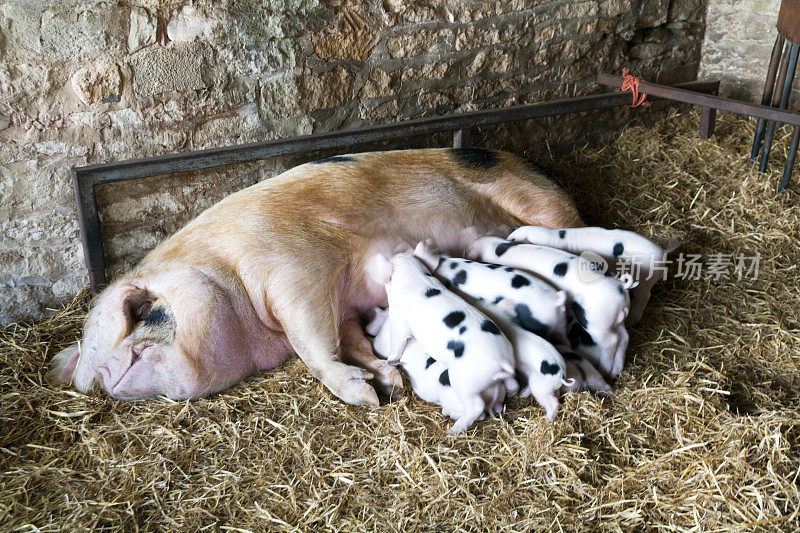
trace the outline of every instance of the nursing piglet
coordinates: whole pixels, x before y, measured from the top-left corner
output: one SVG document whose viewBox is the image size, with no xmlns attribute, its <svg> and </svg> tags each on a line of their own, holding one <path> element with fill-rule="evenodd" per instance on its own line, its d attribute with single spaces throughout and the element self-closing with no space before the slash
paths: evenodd
<svg viewBox="0 0 800 533">
<path fill-rule="evenodd" d="M 477 300 L 496 303 L 504 299 L 511 299 L 515 301 L 514 318 L 522 327 L 542 337 L 549 338 L 558 343 L 567 343 L 566 330 L 566 310 L 567 294 L 563 291 L 558 290 L 545 281 L 518 269 L 436 254 L 426 243 L 419 243 L 413 254 L 424 263 L 438 277 L 445 280 L 456 290 Z"/>
<path fill-rule="evenodd" d="M 573 383 L 565 380 L 565 361 L 557 349 L 546 340 L 522 327 L 518 320 L 516 311 L 518 303 L 510 299 L 504 299 L 495 304 L 484 304 L 485 308 L 501 325 L 512 344 L 517 358 L 517 375 L 521 389 L 518 396 L 525 397 L 532 395 L 545 410 L 549 421 L 554 421 L 559 405 L 558 394 L 562 386 L 569 386 Z"/>
<path fill-rule="evenodd" d="M 664 277 L 664 269 L 658 269 L 659 262 L 663 261 L 665 253 L 662 248 L 648 239 L 634 232 L 622 230 L 611 230 L 598 227 L 590 227 L 559 229 L 551 229 L 539 226 L 524 226 L 513 231 L 508 237 L 509 241 L 524 242 L 557 248 L 576 254 L 591 252 L 597 254 L 607 262 L 609 269 L 616 270 L 620 264 L 628 263 L 628 270 L 639 284 L 631 289 L 630 300 L 630 312 L 626 321 L 630 326 L 638 323 L 645 307 L 649 300 L 652 286 Z"/>
<path fill-rule="evenodd" d="M 548 247 L 507 241 L 496 237 L 484 237 L 474 241 L 467 251 L 469 256 L 483 261 L 501 264 L 530 271 L 568 293 L 571 299 L 569 308 L 580 329 L 568 328 L 568 335 L 573 346 L 580 350 L 582 344 L 591 344 L 593 350 L 584 352 L 591 357 L 605 375 L 615 377 L 621 372 L 628 336 L 620 331 L 629 310 L 629 298 L 627 289 L 632 285 L 624 285 L 612 277 L 607 277 L 595 271 L 592 265 L 586 260 L 567 252 Z M 578 331 L 585 337 L 581 340 L 575 336 Z"/>
<path fill-rule="evenodd" d="M 589 360 L 572 350 L 566 346 L 560 345 L 557 348 L 562 355 L 565 362 L 565 370 L 566 382 L 572 382 L 570 384 L 565 383 L 560 392 L 578 392 L 585 390 L 598 393 L 602 396 L 610 395 L 612 389 L 602 376 Z"/>
<path fill-rule="evenodd" d="M 458 433 L 468 428 L 488 407 L 481 394 L 501 383 L 513 394 L 518 389 L 514 376 L 514 355 L 512 345 L 495 323 L 459 297 L 446 289 L 443 284 L 432 275 L 421 262 L 408 253 L 394 255 L 391 260 L 379 254 L 373 255 L 366 269 L 374 280 L 385 285 L 389 304 L 385 327 L 389 327 L 389 341 L 388 358 L 390 362 L 399 361 L 409 339 L 413 336 L 429 356 L 447 365 L 451 385 L 462 404 L 462 412 L 449 431 Z"/>
</svg>

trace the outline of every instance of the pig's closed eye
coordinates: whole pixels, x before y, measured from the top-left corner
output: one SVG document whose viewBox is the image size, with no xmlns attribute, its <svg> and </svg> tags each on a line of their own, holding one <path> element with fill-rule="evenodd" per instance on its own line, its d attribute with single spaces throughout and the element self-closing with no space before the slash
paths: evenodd
<svg viewBox="0 0 800 533">
<path fill-rule="evenodd" d="M 147 349 L 151 348 L 155 345 L 151 343 L 144 343 L 136 346 L 132 346 L 132 352 L 131 365 L 135 364 L 140 359 Z"/>
</svg>

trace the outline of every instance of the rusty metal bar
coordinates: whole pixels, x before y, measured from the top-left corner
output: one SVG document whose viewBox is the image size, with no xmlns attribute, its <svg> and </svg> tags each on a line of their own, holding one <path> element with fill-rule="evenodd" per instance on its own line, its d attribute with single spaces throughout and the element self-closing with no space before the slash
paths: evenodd
<svg viewBox="0 0 800 533">
<path fill-rule="evenodd" d="M 795 127 L 792 138 L 789 151 L 787 155 L 787 159 L 781 181 L 778 188 L 778 192 L 783 192 L 788 187 L 795 160 L 798 148 L 798 144 L 800 144 L 800 127 Z"/>
<path fill-rule="evenodd" d="M 796 44 L 792 43 L 790 47 L 790 53 L 785 75 L 781 72 L 784 78 L 778 106 L 782 110 L 788 108 L 788 101 L 791 94 L 791 86 L 795 73 L 800 47 Z M 776 125 L 775 122 L 769 122 L 767 128 L 759 166 L 760 172 L 766 172 L 766 169 L 771 149 L 771 145 Z"/>
<path fill-rule="evenodd" d="M 709 139 L 713 134 L 715 130 L 716 113 L 716 109 L 708 107 L 701 108 L 699 131 L 699 137 L 702 139 Z"/>
<path fill-rule="evenodd" d="M 76 198 L 78 203 L 80 229 L 91 288 L 95 293 L 106 285 L 104 249 L 101 236 L 100 220 L 96 203 L 95 188 L 99 184 L 210 168 L 265 159 L 272 157 L 308 153 L 392 140 L 400 140 L 415 136 L 458 130 L 466 131 L 470 128 L 617 107 L 627 104 L 630 96 L 622 93 L 591 95 L 499 109 L 493 109 L 436 117 L 429 117 L 402 122 L 353 130 L 327 133 L 191 152 L 186 152 L 150 158 L 76 167 L 72 169 Z M 717 92 L 719 81 L 697 81 L 679 85 L 698 91 Z M 461 141 L 468 140 L 462 133 Z"/>
<path fill-rule="evenodd" d="M 462 148 L 471 146 L 472 142 L 470 128 L 462 128 L 453 132 L 453 148 Z"/>
<path fill-rule="evenodd" d="M 641 81 L 639 85 L 639 91 L 654 97 L 658 97 L 734 113 L 766 119 L 794 125 L 800 125 L 800 113 L 756 104 L 752 104 L 714 95 L 704 94 L 687 89 Z M 601 74 L 597 77 L 599 84 L 620 88 L 622 84 L 622 77 L 613 75 Z"/>
<path fill-rule="evenodd" d="M 778 35 L 773 48 L 764 87 L 761 104 L 770 106 L 776 81 L 776 77 L 785 41 L 784 36 Z M 759 118 L 758 120 L 750 157 L 751 163 L 754 162 L 761 148 L 762 139 L 766 122 L 764 119 Z"/>
</svg>

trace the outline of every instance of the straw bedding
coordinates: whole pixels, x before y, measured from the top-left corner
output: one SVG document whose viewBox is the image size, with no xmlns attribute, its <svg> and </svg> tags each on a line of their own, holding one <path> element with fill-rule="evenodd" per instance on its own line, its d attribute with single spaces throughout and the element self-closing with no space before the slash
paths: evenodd
<svg viewBox="0 0 800 533">
<path fill-rule="evenodd" d="M 781 530 L 798 528 L 800 447 L 800 318 L 797 184 L 787 195 L 775 196 L 778 170 L 764 177 L 746 163 L 753 126 L 749 121 L 721 116 L 716 137 L 704 142 L 696 138 L 696 114 L 676 114 L 650 128 L 629 128 L 606 147 L 581 149 L 542 163 L 556 170 L 590 223 L 660 234 L 666 231 L 689 237 L 684 253 L 761 254 L 758 281 L 669 279 L 656 288 L 642 325 L 632 330 L 626 367 L 610 400 L 585 393 L 567 396 L 553 426 L 531 399 L 512 399 L 501 418 L 477 424 L 460 438 L 446 435 L 447 419 L 408 392 L 402 400 L 375 410 L 344 405 L 326 392 L 297 359 L 209 399 L 186 403 L 159 399 L 136 402 L 117 401 L 97 392 L 87 396 L 68 389 L 53 392 L 43 381 L 43 362 L 76 337 L 86 305 L 85 296 L 36 325 L 11 325 L 0 332 L 0 530 L 81 528 L 253 530 L 273 529 L 380 530 L 593 529 L 723 529 L 739 526 Z M 776 169 L 788 142 L 784 131 L 773 155 Z"/>
</svg>

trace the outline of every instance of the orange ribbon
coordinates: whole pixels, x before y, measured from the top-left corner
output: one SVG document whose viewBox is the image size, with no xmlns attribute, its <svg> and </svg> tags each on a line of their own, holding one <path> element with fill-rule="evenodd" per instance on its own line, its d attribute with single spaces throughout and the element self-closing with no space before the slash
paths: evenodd
<svg viewBox="0 0 800 533">
<path fill-rule="evenodd" d="M 622 74 L 623 80 L 621 91 L 632 91 L 633 101 L 629 107 L 646 106 L 650 106 L 650 102 L 645 101 L 647 94 L 639 92 L 639 85 L 641 81 L 640 78 L 628 74 L 629 70 L 626 68 Z"/>
</svg>

